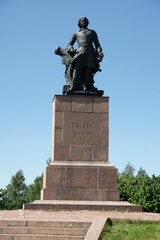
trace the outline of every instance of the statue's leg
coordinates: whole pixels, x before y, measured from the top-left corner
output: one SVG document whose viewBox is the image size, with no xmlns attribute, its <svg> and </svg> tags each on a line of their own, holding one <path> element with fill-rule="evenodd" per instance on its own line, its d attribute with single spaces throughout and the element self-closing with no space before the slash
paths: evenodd
<svg viewBox="0 0 160 240">
<path fill-rule="evenodd" d="M 94 91 L 92 92 L 97 91 L 97 88 L 94 87 L 93 82 L 94 82 L 93 79 L 92 73 L 92 69 L 88 68 L 86 68 L 84 72 L 84 83 L 85 91 Z"/>
<path fill-rule="evenodd" d="M 74 91 L 81 91 L 83 90 L 82 79 L 81 77 L 82 73 L 82 69 L 80 65 L 78 64 L 77 64 L 74 69 L 73 71 L 72 80 L 72 85 L 68 92 L 68 93 Z"/>
</svg>

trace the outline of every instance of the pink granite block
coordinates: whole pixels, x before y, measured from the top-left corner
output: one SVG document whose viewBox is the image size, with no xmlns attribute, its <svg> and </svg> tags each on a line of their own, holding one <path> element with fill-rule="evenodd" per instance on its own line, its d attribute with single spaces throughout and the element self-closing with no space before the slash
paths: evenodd
<svg viewBox="0 0 160 240">
<path fill-rule="evenodd" d="M 53 145 L 62 144 L 62 129 L 58 128 L 55 128 L 53 133 L 52 136 L 53 137 L 52 142 Z"/>
<path fill-rule="evenodd" d="M 72 96 L 72 112 L 92 112 L 92 97 L 86 96 Z"/>
<path fill-rule="evenodd" d="M 119 201 L 120 197 L 119 191 L 115 189 L 116 190 L 112 189 L 114 190 L 107 190 L 107 201 Z"/>
<path fill-rule="evenodd" d="M 71 96 L 62 96 L 56 95 L 53 102 L 53 111 L 59 112 L 70 111 L 71 111 Z"/>
<path fill-rule="evenodd" d="M 106 114 L 100 114 L 100 129 L 109 129 L 109 118 L 108 113 L 104 113 Z"/>
<path fill-rule="evenodd" d="M 108 147 L 106 146 L 94 146 L 92 147 L 93 157 L 93 161 L 98 161 L 107 162 L 108 160 Z"/>
<path fill-rule="evenodd" d="M 55 128 L 62 128 L 62 127 L 63 113 L 61 112 L 55 112 Z"/>
<path fill-rule="evenodd" d="M 89 145 L 93 144 L 95 145 L 100 144 L 100 131 L 99 127 L 100 125 L 100 121 L 99 114 L 85 113 L 71 112 L 73 113 L 66 112 L 64 113 L 63 136 L 63 141 L 65 144 L 80 145 Z"/>
<path fill-rule="evenodd" d="M 111 169 L 105 168 L 99 168 L 99 175 L 98 173 L 99 179 L 99 189 L 117 189 L 117 170 L 115 168 Z"/>
<path fill-rule="evenodd" d="M 59 144 L 58 145 L 54 145 L 53 155 L 53 159 L 59 161 L 57 160 L 65 161 L 70 159 L 70 149 L 69 145 Z"/>
<path fill-rule="evenodd" d="M 44 188 L 41 190 L 41 200 L 54 200 L 55 199 L 56 201 L 56 189 L 52 189 L 51 187 L 51 189 L 47 188 L 48 189 Z M 41 208 L 42 210 L 42 207 Z"/>
<path fill-rule="evenodd" d="M 91 161 L 91 146 L 86 146 L 82 145 L 82 146 L 75 145 L 71 145 L 71 160 L 78 161 Z"/>
<path fill-rule="evenodd" d="M 45 182 L 44 187 L 47 188 L 60 188 L 65 187 L 65 167 L 60 166 L 58 167 L 50 165 L 50 166 L 46 168 L 45 177 Z"/>
<path fill-rule="evenodd" d="M 109 134 L 108 130 L 102 129 L 100 135 L 100 144 L 103 145 L 108 146 L 108 142 Z"/>
<path fill-rule="evenodd" d="M 93 112 L 106 113 L 108 113 L 109 109 L 109 98 L 105 97 L 107 98 L 103 97 L 94 97 L 93 100 Z"/>
<path fill-rule="evenodd" d="M 67 189 L 58 189 L 57 192 L 57 197 L 58 199 L 69 200 L 77 200 L 81 199 L 81 196 L 82 194 L 80 189 L 71 189 L 65 188 Z"/>
<path fill-rule="evenodd" d="M 67 169 L 67 188 L 75 188 L 88 189 L 86 188 L 92 189 L 96 189 L 97 187 L 97 169 L 95 168 L 90 168 L 83 166 L 85 167 L 71 167 Z"/>
</svg>

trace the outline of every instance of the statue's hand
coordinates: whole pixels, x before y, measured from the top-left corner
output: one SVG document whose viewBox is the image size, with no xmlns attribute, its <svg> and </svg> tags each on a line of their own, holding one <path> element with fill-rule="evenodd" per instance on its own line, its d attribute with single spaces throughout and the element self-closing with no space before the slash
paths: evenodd
<svg viewBox="0 0 160 240">
<path fill-rule="evenodd" d="M 68 46 L 67 50 L 68 48 L 68 53 L 72 54 L 73 53 L 76 51 L 74 50 L 73 46 Z"/>
<path fill-rule="evenodd" d="M 99 47 L 97 49 L 97 56 L 99 61 L 102 61 L 104 56 L 103 51 L 102 53 L 102 49 L 103 48 Z"/>
<path fill-rule="evenodd" d="M 99 61 L 102 61 L 104 56 L 103 52 L 99 52 L 97 53 Z"/>
</svg>

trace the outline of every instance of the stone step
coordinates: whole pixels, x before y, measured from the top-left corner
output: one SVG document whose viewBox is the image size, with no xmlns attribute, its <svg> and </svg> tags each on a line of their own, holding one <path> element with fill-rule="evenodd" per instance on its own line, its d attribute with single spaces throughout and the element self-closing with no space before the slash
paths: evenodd
<svg viewBox="0 0 160 240">
<path fill-rule="evenodd" d="M 14 235 L 10 234 L 4 234 L 0 235 L 0 240 L 84 240 L 84 236 L 77 236 L 61 235 L 62 236 L 58 235 L 49 235 L 51 236 L 45 235 L 35 235 L 29 234 L 31 235 L 17 234 Z"/>
<path fill-rule="evenodd" d="M 85 236 L 88 230 L 88 228 L 61 228 L 43 227 L 0 227 L 0 235 L 3 234 L 26 234 L 43 235 L 63 235 L 80 236 Z"/>
<path fill-rule="evenodd" d="M 21 227 L 43 227 L 62 228 L 89 228 L 91 224 L 91 222 L 84 222 L 76 221 L 78 222 L 68 221 L 39 221 L 33 220 L 35 221 L 29 220 L 0 220 L 0 226 L 4 226 Z"/>
<path fill-rule="evenodd" d="M 91 224 L 91 222 L 85 222 L 77 221 L 79 222 L 71 221 L 54 221 L 46 220 L 48 221 L 42 220 L 44 221 L 28 220 L 0 220 L 0 240 L 68 240 L 66 239 L 74 240 L 72 239 L 79 240 L 84 239 L 86 235 Z"/>
<path fill-rule="evenodd" d="M 26 221 L 22 220 L 23 221 L 19 220 L 0 220 L 0 226 L 6 226 L 10 227 L 8 226 L 17 227 L 26 227 Z"/>
</svg>

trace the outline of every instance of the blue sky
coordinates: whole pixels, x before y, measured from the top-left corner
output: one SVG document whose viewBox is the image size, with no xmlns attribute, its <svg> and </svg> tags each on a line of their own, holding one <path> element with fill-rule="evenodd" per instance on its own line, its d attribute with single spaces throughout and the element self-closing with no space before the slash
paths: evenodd
<svg viewBox="0 0 160 240">
<path fill-rule="evenodd" d="M 55 94 L 61 94 L 62 87 L 65 82 L 64 73 L 64 67 L 61 63 L 61 58 L 53 54 L 57 46 L 66 47 L 74 31 L 78 30 L 77 19 L 81 16 L 86 15 L 90 21 L 89 28 L 96 30 L 105 56 L 101 66 L 102 72 L 95 75 L 95 86 L 104 90 L 104 95 L 110 97 L 110 131 L 109 154 L 110 162 L 122 171 L 129 161 L 137 171 L 141 166 L 150 175 L 160 175 L 160 46 L 160 0 L 101 0 L 97 1 L 85 0 L 78 1 L 46 0 L 0 0 L 0 169 L 1 173 L 0 180 L 0 188 L 4 188 L 9 183 L 11 178 L 19 169 L 23 169 L 27 184 L 32 183 L 35 177 L 41 175 L 46 165 L 46 161 L 51 155 L 51 122 L 52 100 Z"/>
</svg>

